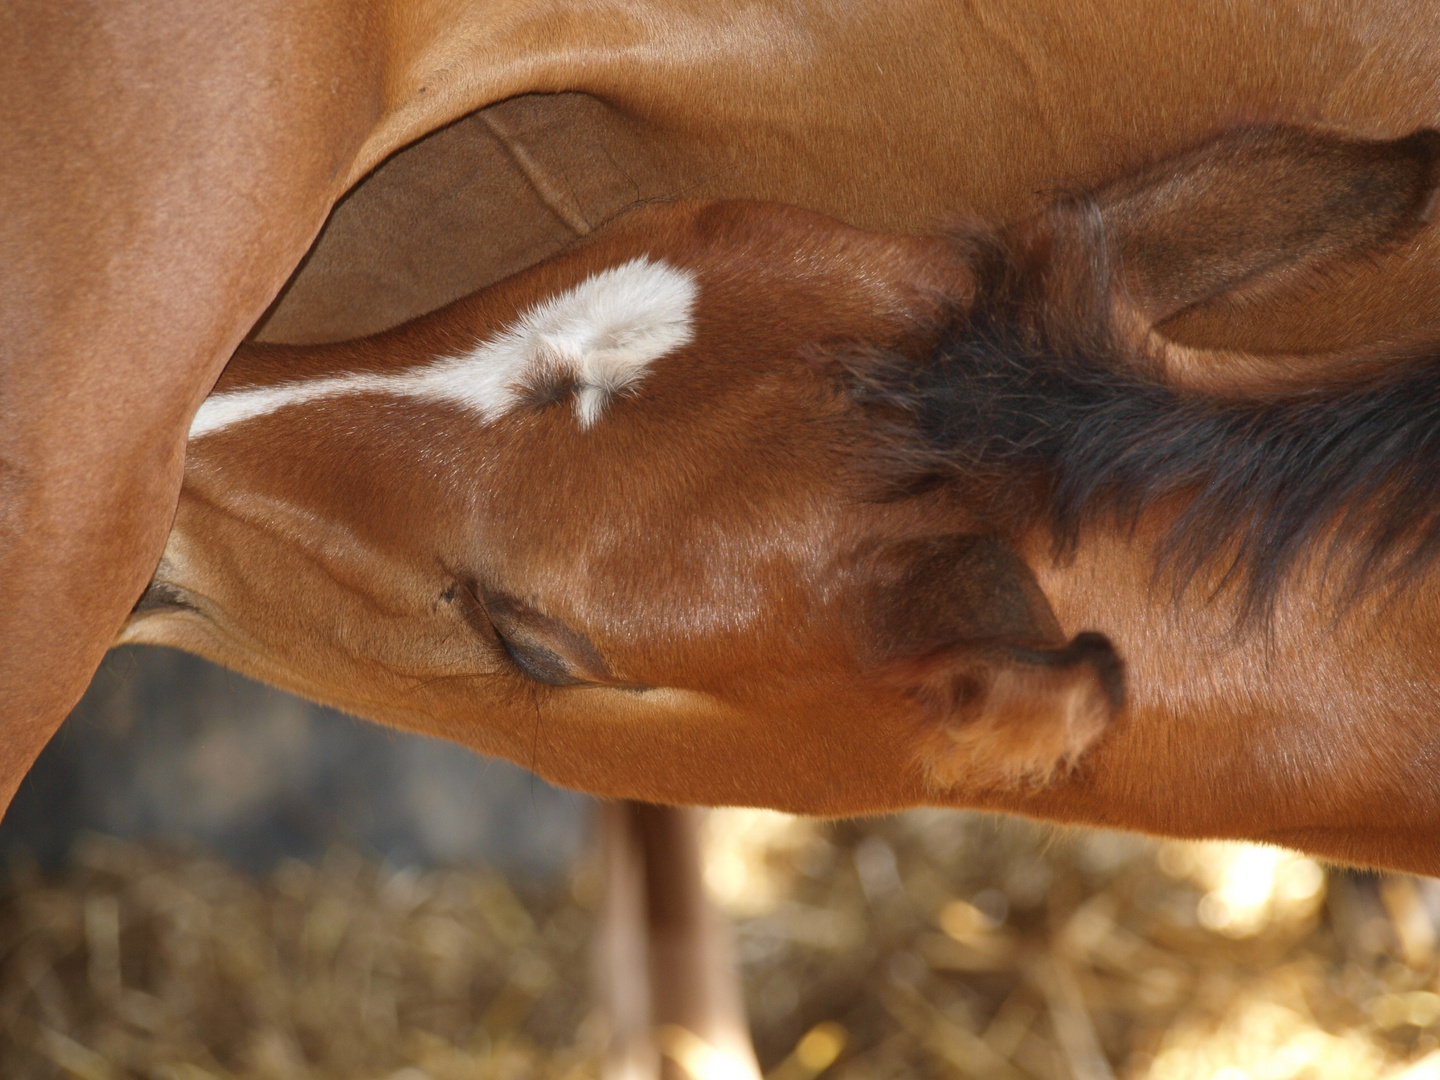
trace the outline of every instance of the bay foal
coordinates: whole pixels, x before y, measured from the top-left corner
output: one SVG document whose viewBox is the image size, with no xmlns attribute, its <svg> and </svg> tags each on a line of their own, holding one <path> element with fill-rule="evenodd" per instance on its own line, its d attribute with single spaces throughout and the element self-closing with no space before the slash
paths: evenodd
<svg viewBox="0 0 1440 1080">
<path fill-rule="evenodd" d="M 1273 840 L 1337 859 L 1440 873 L 1435 481 L 1440 477 L 1440 398 L 1429 346 L 1402 338 L 1342 355 L 1270 356 L 1181 345 L 1165 337 L 1166 320 L 1216 298 L 1300 285 L 1418 236 L 1433 210 L 1440 135 L 1373 143 L 1288 127 L 1245 127 L 1006 227 L 919 238 L 863 232 L 810 212 L 762 203 L 664 204 L 632 213 L 580 248 L 388 333 L 331 346 L 242 348 L 193 424 L 183 496 L 164 560 L 120 640 L 179 645 L 326 703 L 512 759 L 563 785 L 646 802 L 763 805 L 837 815 L 928 804 L 984 807 L 1165 834 Z"/>
<path fill-rule="evenodd" d="M 0 805 L 78 697 L 153 571 L 177 504 L 188 423 L 238 343 L 257 329 L 290 343 L 352 338 L 437 307 L 552 253 L 640 198 L 766 198 L 805 206 L 868 228 L 913 232 L 960 210 L 1002 221 L 1032 213 L 1053 186 L 1086 187 L 1247 119 L 1312 121 L 1380 137 L 1440 123 L 1440 27 L 1427 0 L 979 0 L 860 0 L 840 6 L 772 0 L 639 0 L 578 4 L 570 0 L 201 0 L 81 0 L 73 4 L 18 0 L 0 18 L 0 502 Z M 1436 304 L 1440 243 L 1430 242 L 1416 259 L 1378 263 L 1349 284 L 1354 303 L 1297 302 L 1284 317 L 1249 320 L 1232 341 L 1359 342 Z"/>
</svg>

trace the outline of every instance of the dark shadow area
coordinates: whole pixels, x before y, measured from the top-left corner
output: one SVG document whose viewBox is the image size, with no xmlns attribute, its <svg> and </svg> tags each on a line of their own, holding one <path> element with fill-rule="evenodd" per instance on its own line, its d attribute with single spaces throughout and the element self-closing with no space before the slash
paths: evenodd
<svg viewBox="0 0 1440 1080">
<path fill-rule="evenodd" d="M 0 828 L 0 857 L 25 852 L 49 871 L 62 867 L 77 837 L 86 832 L 183 848 L 201 848 L 251 873 L 265 873 L 285 857 L 312 861 L 338 843 L 396 867 L 428 867 L 482 862 L 515 874 L 551 878 L 566 872 L 588 837 L 590 804 L 586 797 L 554 788 L 513 764 L 485 759 L 450 743 L 393 731 L 297 699 L 190 656 L 167 649 L 135 647 L 112 651 L 85 696 L 30 771 Z"/>
</svg>

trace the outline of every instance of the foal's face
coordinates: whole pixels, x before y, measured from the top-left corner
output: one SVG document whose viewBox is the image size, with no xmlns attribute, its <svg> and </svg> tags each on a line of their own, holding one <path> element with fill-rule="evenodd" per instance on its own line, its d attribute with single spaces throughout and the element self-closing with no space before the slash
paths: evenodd
<svg viewBox="0 0 1440 1080">
<path fill-rule="evenodd" d="M 326 703 L 515 760 L 564 785 L 658 801 L 755 803 L 824 813 L 878 809 L 924 801 L 936 785 L 1000 786 L 1046 773 L 1093 739 L 1114 708 L 1113 658 L 1092 640 L 1069 647 L 1024 565 L 1001 544 L 968 533 L 965 509 L 939 495 L 880 500 L 863 466 L 865 441 L 848 388 L 825 356 L 860 344 L 909 352 L 933 345 L 934 297 L 964 293 L 963 274 L 940 241 L 867 235 L 802 211 L 738 204 L 636 213 L 591 245 L 390 334 L 340 346 L 242 351 L 196 422 L 174 536 L 152 586 L 122 640 L 176 644 Z"/>
<path fill-rule="evenodd" d="M 1277 126 L 1235 129 L 1170 160 L 997 230 L 969 229 L 945 241 L 869 235 L 799 210 L 755 204 L 657 207 L 633 214 L 579 250 L 384 336 L 327 348 L 242 350 L 193 426 L 182 501 L 167 554 L 122 639 L 180 645 L 325 702 L 511 758 L 565 785 L 654 801 L 757 804 L 835 814 L 933 802 L 985 806 L 1192 836 L 1267 837 L 1335 856 L 1435 873 L 1434 760 L 1436 462 L 1434 349 L 1270 358 L 1176 342 L 1163 329 L 1196 306 L 1292 286 L 1408 241 L 1428 226 L 1440 181 L 1440 132 L 1376 142 Z M 1121 664 L 1105 637 L 1058 621 L 1021 553 L 1038 553 L 1060 610 L 1116 632 L 1135 666 L 1133 704 L 1119 724 Z M 1402 616 L 1385 592 L 1406 585 Z"/>
</svg>

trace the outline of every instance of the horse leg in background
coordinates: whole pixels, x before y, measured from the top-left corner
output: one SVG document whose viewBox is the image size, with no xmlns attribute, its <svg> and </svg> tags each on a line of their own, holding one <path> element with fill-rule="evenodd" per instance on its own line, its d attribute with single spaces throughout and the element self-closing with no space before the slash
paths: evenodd
<svg viewBox="0 0 1440 1080">
<path fill-rule="evenodd" d="M 633 803 L 606 801 L 600 804 L 600 826 L 604 888 L 596 955 L 597 990 L 609 1025 L 609 1043 L 603 1069 L 604 1080 L 648 1080 L 659 1075 L 660 1058 L 653 1036 L 650 978 L 648 968 L 645 859 L 643 844 L 634 827 Z"/>
<path fill-rule="evenodd" d="M 611 1024 L 611 1042 L 603 1071 L 608 1080 L 645 1080 L 660 1076 L 758 1080 L 760 1073 L 750 1040 L 729 928 L 724 916 L 709 903 L 703 887 L 699 833 L 704 811 L 624 801 L 603 803 L 601 824 L 605 879 L 604 903 L 598 952 L 600 992 Z"/>
</svg>

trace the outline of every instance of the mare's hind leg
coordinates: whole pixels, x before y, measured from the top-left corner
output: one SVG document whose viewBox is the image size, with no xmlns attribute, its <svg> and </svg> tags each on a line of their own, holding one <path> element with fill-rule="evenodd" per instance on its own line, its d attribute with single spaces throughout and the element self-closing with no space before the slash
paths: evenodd
<svg viewBox="0 0 1440 1080">
<path fill-rule="evenodd" d="M 699 829 L 704 811 L 626 802 L 604 803 L 601 824 L 606 883 L 598 959 L 600 988 L 611 1025 L 611 1044 L 605 1065 L 606 1080 L 649 1080 L 661 1076 L 722 1076 L 739 1080 L 761 1076 L 749 1038 L 728 924 L 707 900 L 702 880 Z"/>
<path fill-rule="evenodd" d="M 1410 238 L 1432 218 L 1440 175 L 1440 132 L 1425 129 L 1395 140 L 1356 139 L 1307 128 L 1279 125 L 1239 128 L 1150 169 L 1108 185 L 1095 195 L 1107 240 L 1129 302 L 1150 322 L 1164 321 L 1188 307 L 1239 289 L 1267 289 L 1300 272 L 1335 267 L 1373 254 Z"/>
<path fill-rule="evenodd" d="M 1076 327 L 1107 323 L 1121 347 L 1168 382 L 1205 391 L 1289 390 L 1321 380 L 1366 373 L 1372 360 L 1384 360 L 1390 353 L 1382 347 L 1290 356 L 1183 346 L 1169 339 L 1162 324 L 1213 300 L 1257 297 L 1323 280 L 1326 273 L 1357 264 L 1411 239 L 1432 220 L 1440 181 L 1440 131 L 1421 130 L 1395 140 L 1364 140 L 1291 125 L 1241 127 L 1081 197 L 1063 199 L 1037 216 L 1010 227 L 1011 238 L 1033 259 L 1045 308 Z"/>
</svg>

